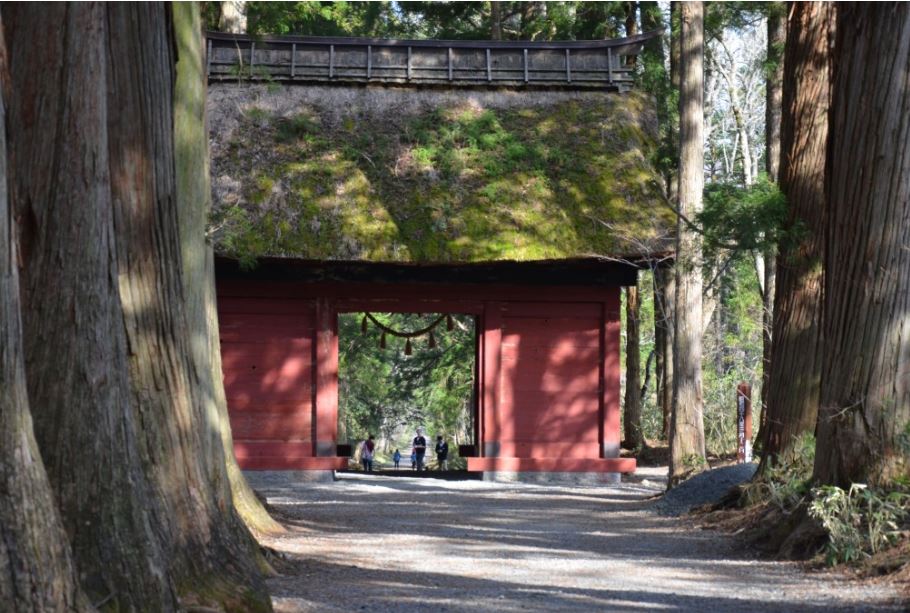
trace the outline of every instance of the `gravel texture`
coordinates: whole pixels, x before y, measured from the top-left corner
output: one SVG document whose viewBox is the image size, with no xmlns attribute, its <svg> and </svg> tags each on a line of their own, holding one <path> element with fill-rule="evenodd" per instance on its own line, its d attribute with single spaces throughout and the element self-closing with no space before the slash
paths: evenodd
<svg viewBox="0 0 910 613">
<path fill-rule="evenodd" d="M 655 509 L 661 514 L 671 516 L 678 516 L 686 513 L 694 507 L 718 500 L 732 488 L 737 485 L 751 479 L 758 465 L 749 463 L 722 467 L 706 471 L 695 476 L 667 492 L 655 505 Z"/>
<path fill-rule="evenodd" d="M 269 580 L 276 611 L 431 611 L 512 612 L 669 610 L 674 611 L 902 611 L 893 588 L 857 583 L 832 572 L 804 573 L 797 564 L 756 560 L 735 546 L 730 538 L 713 531 L 694 530 L 680 520 L 655 512 L 666 469 L 643 468 L 620 486 L 548 486 L 384 477 L 380 475 L 345 475 L 336 483 L 269 484 L 259 488 L 282 514 L 289 528 L 288 534 L 265 541 L 291 560 L 281 575 Z"/>
</svg>

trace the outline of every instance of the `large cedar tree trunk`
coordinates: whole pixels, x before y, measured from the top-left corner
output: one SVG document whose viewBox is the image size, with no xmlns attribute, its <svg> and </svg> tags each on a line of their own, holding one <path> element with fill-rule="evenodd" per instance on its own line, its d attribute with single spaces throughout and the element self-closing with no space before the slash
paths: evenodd
<svg viewBox="0 0 910 613">
<path fill-rule="evenodd" d="M 626 447 L 630 449 L 640 449 L 644 443 L 641 426 L 641 408 L 640 337 L 640 313 L 641 309 L 639 293 L 637 286 L 626 287 L 626 370 L 624 416 L 624 437 Z"/>
<path fill-rule="evenodd" d="M 127 345 L 117 287 L 119 272 L 115 254 L 108 161 L 107 21 L 103 4 L 75 3 L 71 4 L 12 4 L 4 6 L 11 57 L 12 97 L 10 106 L 11 194 L 22 231 L 25 360 L 29 399 L 34 417 L 35 433 L 73 550 L 82 585 L 91 600 L 124 609 L 141 608 L 172 611 L 177 605 L 160 539 L 163 510 L 152 495 L 143 467 L 145 459 L 139 439 L 140 424 L 131 408 L 126 362 Z"/>
<path fill-rule="evenodd" d="M 782 85 L 783 79 L 783 54 L 786 37 L 785 5 L 779 2 L 771 2 L 768 7 L 767 36 L 767 64 L 771 67 L 766 79 L 765 146 L 765 169 L 770 181 L 779 182 L 781 140 Z M 770 363 L 772 350 L 774 301 L 776 288 L 776 249 L 770 248 L 763 253 L 762 314 L 762 381 L 758 441 L 762 442 L 767 416 L 767 402 L 771 369 Z"/>
<path fill-rule="evenodd" d="M 210 462 L 208 472 L 213 483 L 222 480 L 224 468 L 219 465 L 220 458 L 224 458 L 234 506 L 247 525 L 260 532 L 279 532 L 282 528 L 268 514 L 249 486 L 236 461 L 223 384 L 214 277 L 214 257 L 212 247 L 206 240 L 206 227 L 211 207 L 210 169 L 205 105 L 206 89 L 204 70 L 204 53 L 200 18 L 197 2 L 173 4 L 178 50 L 177 79 L 175 89 L 175 143 L 178 213 L 183 266 L 183 281 L 189 326 L 195 332 L 189 339 L 199 405 L 204 413 L 206 423 L 218 424 L 218 428 L 210 428 L 205 456 Z M 224 497 L 229 491 L 218 488 L 217 494 Z"/>
<path fill-rule="evenodd" d="M 87 610 L 89 606 L 79 587 L 67 540 L 33 431 L 25 378 L 21 323 L 18 273 L 16 261 L 17 232 L 8 198 L 5 92 L 10 92 L 6 49 L 0 20 L 0 602 L 11 611 L 60 612 Z"/>
<path fill-rule="evenodd" d="M 238 610 L 268 610 L 270 605 L 256 561 L 257 547 L 232 508 L 218 423 L 210 422 L 203 399 L 207 395 L 191 360 L 190 339 L 205 334 L 189 326 L 185 305 L 175 183 L 173 92 L 175 51 L 170 7 L 162 3 L 105 5 L 77 3 L 59 6 L 13 5 L 6 31 L 14 40 L 11 136 L 14 204 L 23 230 L 23 294 L 26 304 L 26 374 L 35 417 L 35 431 L 72 545 L 82 584 L 92 599 L 123 609 L 175 610 L 178 592 L 184 605 L 203 604 Z"/>
<path fill-rule="evenodd" d="M 680 148 L 679 201 L 680 217 L 677 228 L 676 298 L 674 348 L 673 410 L 671 418 L 669 482 L 670 486 L 682 479 L 694 468 L 698 468 L 705 463 L 705 451 L 701 363 L 703 334 L 702 303 L 703 282 L 701 269 L 702 253 L 702 239 L 681 218 L 694 219 L 702 207 L 703 175 L 703 83 L 704 31 L 702 2 L 681 2 L 680 7 L 681 33 L 680 112 Z"/>
<path fill-rule="evenodd" d="M 782 105 L 780 185 L 789 202 L 788 229 L 794 234 L 781 244 L 777 260 L 777 277 L 770 377 L 767 387 L 766 419 L 762 435 L 763 452 L 760 473 L 779 455 L 786 455 L 800 435 L 815 430 L 818 407 L 821 355 L 819 350 L 825 222 L 825 184 L 831 61 L 830 43 L 834 24 L 834 6 L 829 3 L 791 3 L 787 37 Z"/>
<path fill-rule="evenodd" d="M 815 477 L 820 483 L 846 486 L 854 481 L 882 485 L 910 473 L 907 433 L 910 428 L 910 3 L 842 3 L 838 5 L 830 120 L 829 170 L 826 181 L 829 207 L 826 237 L 821 385 Z"/>
<path fill-rule="evenodd" d="M 231 505 L 219 423 L 211 421 L 203 399 L 207 391 L 198 382 L 190 339 L 208 332 L 190 327 L 185 300 L 175 174 L 174 121 L 175 47 L 171 9 L 163 3 L 113 3 L 106 6 L 110 25 L 109 57 L 113 58 L 108 77 L 108 102 L 120 112 L 108 116 L 111 177 L 120 295 L 129 350 L 128 361 L 132 401 L 139 411 L 150 459 L 153 485 L 167 512 L 167 549 L 182 598 L 187 602 L 217 603 L 243 610 L 271 609 L 256 559 L 256 544 Z"/>
</svg>

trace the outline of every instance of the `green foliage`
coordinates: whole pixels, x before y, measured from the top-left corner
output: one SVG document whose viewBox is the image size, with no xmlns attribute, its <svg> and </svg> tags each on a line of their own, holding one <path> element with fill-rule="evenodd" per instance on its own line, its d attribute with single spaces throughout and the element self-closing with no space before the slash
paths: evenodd
<svg viewBox="0 0 910 613">
<path fill-rule="evenodd" d="M 888 491 L 872 489 L 863 484 L 853 483 L 848 491 L 832 485 L 812 489 L 813 499 L 809 507 L 809 514 L 820 521 L 827 532 L 829 539 L 826 549 L 826 557 L 829 564 L 835 565 L 839 563 L 855 561 L 880 551 L 895 543 L 900 538 L 902 526 L 910 516 L 910 493 L 898 490 Z"/>
<path fill-rule="evenodd" d="M 725 29 L 740 30 L 750 26 L 754 26 L 762 21 L 767 15 L 769 10 L 780 11 L 779 2 L 756 2 L 727 1 L 723 2 L 711 2 L 705 4 L 705 40 L 720 37 Z"/>
<path fill-rule="evenodd" d="M 777 462 L 770 461 L 762 478 L 749 483 L 744 490 L 743 501 L 747 506 L 769 501 L 785 513 L 790 513 L 805 499 L 810 490 L 815 454 L 816 443 L 815 438 L 811 433 L 805 433 L 795 442 L 787 457 L 779 458 Z"/>
<path fill-rule="evenodd" d="M 678 166 L 678 146 L 675 135 L 678 124 L 678 91 L 672 84 L 666 66 L 664 47 L 670 47 L 670 31 L 674 28 L 678 35 L 678 23 L 670 25 L 669 16 L 664 14 L 657 2 L 641 2 L 642 18 L 642 29 L 646 31 L 662 28 L 665 32 L 661 37 L 647 42 L 639 58 L 637 77 L 637 85 L 653 96 L 657 109 L 660 135 L 659 142 L 653 153 L 652 162 L 667 182 L 675 172 Z"/>
<path fill-rule="evenodd" d="M 471 441 L 471 410 L 474 376 L 474 322 L 471 316 L 453 315 L 456 324 L 450 332 L 444 323 L 435 329 L 436 348 L 429 348 L 426 337 L 412 339 L 412 356 L 404 354 L 405 340 L 387 335 L 385 349 L 380 348 L 380 332 L 370 323 L 365 335 L 361 329 L 363 314 L 339 314 L 339 404 L 340 438 L 354 441 L 363 439 L 369 432 L 377 435 L 383 444 L 402 446 L 409 440 L 417 426 L 425 427 L 428 435 L 444 434 L 454 451 L 455 442 Z M 404 331 L 419 329 L 436 319 L 436 314 L 373 314 L 385 326 Z"/>
<path fill-rule="evenodd" d="M 351 36 L 394 37 L 408 32 L 408 25 L 401 20 L 400 12 L 392 2 L 317 2 L 313 1 L 285 2 L 247 2 L 248 31 L 252 34 L 296 34 L 322 36 Z"/>
<path fill-rule="evenodd" d="M 766 175 L 761 175 L 752 186 L 745 188 L 729 183 L 711 183 L 706 186 L 704 197 L 704 209 L 695 220 L 703 231 L 706 256 L 711 257 L 721 250 L 732 249 L 741 252 L 747 252 L 753 250 L 766 251 L 781 240 L 787 216 L 787 206 L 786 199 L 776 184 L 768 180 Z"/>
<path fill-rule="evenodd" d="M 708 450 L 718 454 L 732 453 L 737 447 L 735 409 L 736 405 L 735 390 L 741 381 L 753 382 L 752 399 L 757 423 L 762 347 L 762 306 L 759 300 L 758 283 L 752 262 L 742 259 L 733 259 L 715 282 L 715 291 L 718 304 L 704 338 L 703 382 L 706 446 Z"/>
<path fill-rule="evenodd" d="M 452 39 L 489 39 L 492 35 L 492 14 L 490 2 L 312 2 L 282 2 L 247 2 L 248 31 L 254 34 L 282 34 Z M 526 2 L 500 2 L 503 39 L 511 40 L 583 40 L 608 38 L 622 35 L 627 6 L 625 2 L 563 2 L 542 3 Z M 218 29 L 218 3 L 204 3 L 203 14 L 208 27 Z"/>
</svg>

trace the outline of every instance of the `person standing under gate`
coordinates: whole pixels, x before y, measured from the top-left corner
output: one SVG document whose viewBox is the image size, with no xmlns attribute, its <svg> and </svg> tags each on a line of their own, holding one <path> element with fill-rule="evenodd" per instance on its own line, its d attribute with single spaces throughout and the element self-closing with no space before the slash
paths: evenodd
<svg viewBox="0 0 910 613">
<path fill-rule="evenodd" d="M 448 450 L 448 443 L 444 440 L 442 435 L 438 435 L 435 450 L 437 458 L 438 470 L 448 470 L 447 460 Z"/>
<path fill-rule="evenodd" d="M 373 456 L 375 445 L 372 434 L 370 434 L 366 440 L 364 440 L 361 446 L 361 461 L 366 472 L 372 472 L 373 468 Z"/>
<path fill-rule="evenodd" d="M 422 428 L 417 428 L 417 435 L 413 440 L 413 446 L 416 457 L 416 471 L 424 470 L 424 457 L 426 452 L 427 444 Z"/>
</svg>

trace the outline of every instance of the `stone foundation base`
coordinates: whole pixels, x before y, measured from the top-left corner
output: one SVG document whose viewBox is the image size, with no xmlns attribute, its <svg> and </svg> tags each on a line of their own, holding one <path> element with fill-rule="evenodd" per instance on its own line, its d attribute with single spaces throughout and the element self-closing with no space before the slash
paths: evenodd
<svg viewBox="0 0 910 613">
<path fill-rule="evenodd" d="M 310 483 L 317 482 L 326 483 L 336 481 L 334 470 L 246 470 L 242 472 L 253 489 L 276 487 L 286 487 L 301 483 Z"/>
<path fill-rule="evenodd" d="M 617 472 L 542 472 L 520 471 L 483 471 L 483 481 L 502 482 L 516 482 L 538 484 L 594 485 L 615 485 L 621 483 L 621 473 Z"/>
</svg>

